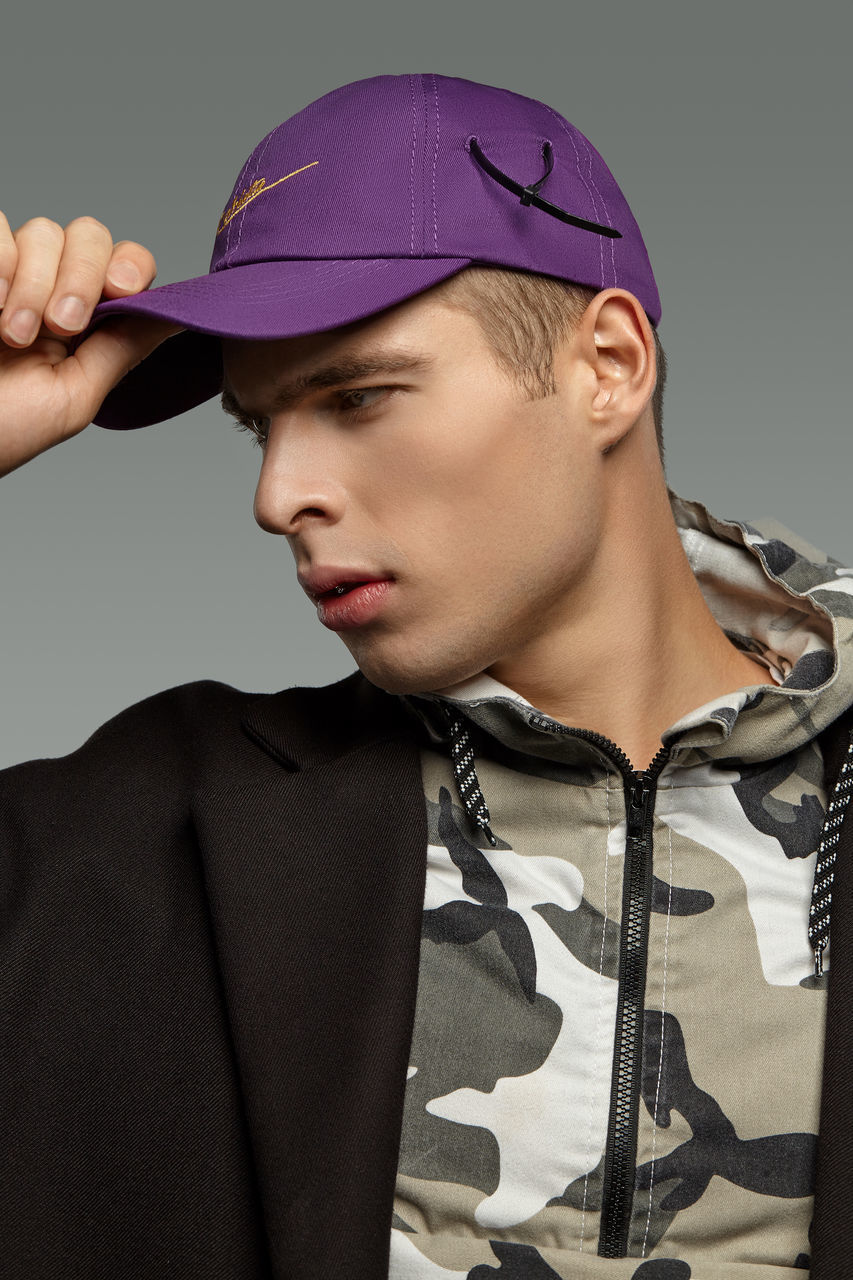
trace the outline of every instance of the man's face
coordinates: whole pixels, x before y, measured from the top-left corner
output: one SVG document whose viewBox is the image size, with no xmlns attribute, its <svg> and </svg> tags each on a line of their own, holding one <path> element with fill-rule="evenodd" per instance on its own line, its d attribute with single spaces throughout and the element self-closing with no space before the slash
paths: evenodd
<svg viewBox="0 0 853 1280">
<path fill-rule="evenodd" d="M 598 546 L 603 507 L 600 464 L 583 409 L 588 386 L 570 339 L 557 366 L 557 394 L 533 401 L 498 367 L 477 321 L 427 293 L 361 324 L 309 337 L 266 342 L 227 341 L 224 345 L 227 396 L 266 438 L 254 512 L 263 529 L 287 536 L 302 583 L 316 596 L 320 619 L 339 633 L 363 673 L 378 686 L 399 694 L 440 688 L 485 670 L 507 683 L 565 622 L 580 598 Z M 340 591 L 340 585 L 383 583 Z"/>
</svg>

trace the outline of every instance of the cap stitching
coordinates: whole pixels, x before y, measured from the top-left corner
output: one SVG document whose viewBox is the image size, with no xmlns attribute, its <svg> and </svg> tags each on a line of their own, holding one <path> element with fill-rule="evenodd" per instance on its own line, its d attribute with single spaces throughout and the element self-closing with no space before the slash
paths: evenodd
<svg viewBox="0 0 853 1280">
<path fill-rule="evenodd" d="M 411 208 L 411 222 L 410 253 L 414 256 L 415 208 L 414 177 L 415 152 L 416 148 L 416 106 L 414 86 L 414 77 L 409 75 L 412 110 L 412 146 L 410 162 L 410 186 Z"/>
<path fill-rule="evenodd" d="M 431 75 L 435 107 L 436 132 L 433 156 L 432 181 L 432 198 L 433 220 L 434 246 L 436 254 L 438 253 L 437 220 L 436 191 L 436 173 L 440 134 L 440 116 L 436 77 Z"/>
<path fill-rule="evenodd" d="M 317 276 L 337 273 L 348 278 L 353 269 L 370 273 L 388 270 L 394 262 L 409 262 L 408 258 L 397 257 L 388 259 L 282 259 L 251 263 L 244 266 L 267 266 L 277 261 L 292 262 L 297 261 L 313 263 L 314 270 L 310 279 L 306 279 L 299 289 L 291 289 L 291 293 L 301 296 L 306 289 L 309 295 L 315 289 Z M 241 296 L 241 301 L 261 302 L 268 298 L 282 297 L 281 281 L 266 288 L 256 283 L 252 285 L 247 295 Z M 179 282 L 181 296 L 201 295 L 209 297 L 208 282 L 210 278 L 209 274 L 194 280 Z"/>
<path fill-rule="evenodd" d="M 581 168 L 580 158 L 575 137 L 561 116 L 544 103 L 548 112 L 571 141 L 575 155 L 577 172 L 586 189 L 595 214 L 595 219 L 600 220 L 596 199 L 590 186 Z M 601 288 L 605 288 L 603 245 L 599 239 L 600 273 Z"/>
<path fill-rule="evenodd" d="M 259 153 L 264 144 L 268 144 L 269 134 L 252 154 L 241 179 L 241 184 L 249 185 L 249 174 L 251 171 L 256 178 L 260 160 Z M 245 207 L 239 217 L 239 222 L 236 218 L 231 221 L 236 235 L 236 242 L 232 245 L 229 237 L 228 259 L 238 251 L 241 242 L 242 228 L 245 215 Z"/>
<path fill-rule="evenodd" d="M 249 157 L 242 168 L 236 182 L 234 190 L 238 190 L 243 186 L 253 158 L 254 151 Z M 231 240 L 233 219 L 228 224 L 227 231 L 225 251 L 222 263 L 226 264 L 231 251 Z"/>
<path fill-rule="evenodd" d="M 259 149 L 256 155 L 256 160 L 253 178 L 257 178 L 261 162 L 270 144 L 272 137 L 272 133 L 269 133 L 262 144 L 263 150 Z M 242 232 L 245 220 L 247 206 L 245 206 L 240 216 L 237 240 L 234 250 L 235 255 L 239 250 L 242 238 Z"/>
<path fill-rule="evenodd" d="M 421 83 L 424 116 L 423 123 L 423 138 L 421 164 L 421 191 L 422 195 L 421 212 L 421 223 L 420 256 L 425 255 L 427 233 L 426 229 L 427 213 L 427 176 L 428 154 L 427 150 L 429 130 L 429 104 L 423 83 Z"/>
<path fill-rule="evenodd" d="M 588 158 L 589 178 L 600 200 L 603 207 L 608 226 L 613 226 L 605 198 L 593 176 L 593 160 L 591 147 L 587 139 L 580 134 Z M 612 239 L 610 245 L 611 262 L 613 273 L 613 285 L 615 288 L 617 279 L 615 259 L 615 245 Z"/>
</svg>

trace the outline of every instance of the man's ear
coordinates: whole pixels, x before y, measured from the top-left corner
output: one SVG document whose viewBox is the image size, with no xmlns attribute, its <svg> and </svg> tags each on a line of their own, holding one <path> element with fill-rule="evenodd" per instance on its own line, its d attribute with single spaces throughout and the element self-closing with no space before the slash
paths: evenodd
<svg viewBox="0 0 853 1280">
<path fill-rule="evenodd" d="M 632 429 L 649 403 L 655 387 L 657 373 L 654 337 L 650 323 L 638 299 L 624 289 L 607 289 L 597 294 L 588 305 L 577 331 L 575 352 L 584 367 L 583 392 L 587 402 L 585 406 L 602 452 L 608 452 Z"/>
</svg>

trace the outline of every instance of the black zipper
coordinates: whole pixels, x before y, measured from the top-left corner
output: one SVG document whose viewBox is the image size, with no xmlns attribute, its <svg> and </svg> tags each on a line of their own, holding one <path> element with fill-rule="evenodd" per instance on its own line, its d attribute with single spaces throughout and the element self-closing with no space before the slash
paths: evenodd
<svg viewBox="0 0 853 1280">
<path fill-rule="evenodd" d="M 641 1089 L 642 1041 L 652 881 L 652 829 L 657 779 L 669 757 L 670 748 L 662 748 L 647 770 L 624 775 L 627 831 L 619 954 L 618 997 L 610 1109 L 604 1169 L 598 1255 L 615 1258 L 626 1256 L 635 1177 L 637 1131 Z"/>
<path fill-rule="evenodd" d="M 671 747 L 662 747 L 645 771 L 635 771 L 627 755 L 614 742 L 592 731 L 571 729 L 547 718 L 530 716 L 530 724 L 589 740 L 619 767 L 623 779 L 626 813 L 626 844 L 619 954 L 618 997 L 610 1108 L 605 1154 L 598 1256 L 617 1258 L 626 1256 L 635 1177 L 637 1132 L 641 1089 L 642 1041 L 652 882 L 652 831 L 657 780 L 670 756 Z"/>
</svg>

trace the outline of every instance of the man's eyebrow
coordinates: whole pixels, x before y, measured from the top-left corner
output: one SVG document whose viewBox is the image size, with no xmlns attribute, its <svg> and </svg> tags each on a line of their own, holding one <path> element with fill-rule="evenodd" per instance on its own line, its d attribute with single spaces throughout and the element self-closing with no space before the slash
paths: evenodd
<svg viewBox="0 0 853 1280">
<path fill-rule="evenodd" d="M 424 372 L 434 365 L 434 359 L 420 354 L 402 352 L 398 354 L 384 352 L 374 354 L 366 353 L 356 356 L 344 357 L 297 376 L 287 381 L 278 383 L 269 408 L 275 412 L 282 412 L 293 407 L 312 392 L 353 383 L 366 379 L 396 374 Z M 249 410 L 242 407 L 226 380 L 222 396 L 223 409 L 238 417 L 249 415 Z"/>
</svg>

